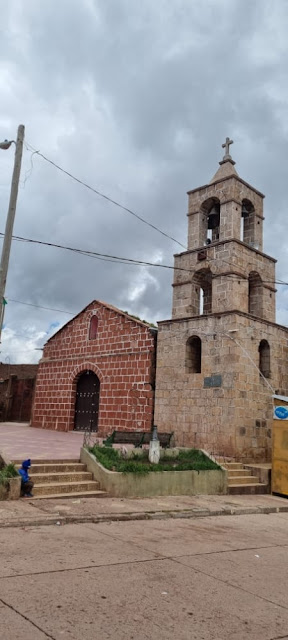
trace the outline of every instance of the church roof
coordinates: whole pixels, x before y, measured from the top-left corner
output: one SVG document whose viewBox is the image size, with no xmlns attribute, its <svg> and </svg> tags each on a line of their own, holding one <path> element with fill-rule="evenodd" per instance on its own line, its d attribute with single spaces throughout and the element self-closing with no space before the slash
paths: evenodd
<svg viewBox="0 0 288 640">
<path fill-rule="evenodd" d="M 234 176 L 239 177 L 234 165 L 235 163 L 229 160 L 225 161 L 221 161 L 220 166 L 215 174 L 211 180 L 209 184 L 213 184 L 215 182 L 219 181 L 219 180 Z"/>
</svg>

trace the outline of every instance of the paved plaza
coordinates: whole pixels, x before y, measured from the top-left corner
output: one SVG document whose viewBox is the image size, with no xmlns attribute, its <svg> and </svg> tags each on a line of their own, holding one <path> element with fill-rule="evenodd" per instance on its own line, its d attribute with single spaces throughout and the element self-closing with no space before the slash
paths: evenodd
<svg viewBox="0 0 288 640">
<path fill-rule="evenodd" d="M 0 425 L 0 450 L 6 454 L 10 460 L 21 460 L 27 458 L 42 460 L 55 459 L 79 459 L 80 455 L 80 451 L 83 441 L 83 433 L 74 432 L 74 431 L 68 433 L 35 428 L 31 427 L 27 423 L 3 422 Z"/>
</svg>

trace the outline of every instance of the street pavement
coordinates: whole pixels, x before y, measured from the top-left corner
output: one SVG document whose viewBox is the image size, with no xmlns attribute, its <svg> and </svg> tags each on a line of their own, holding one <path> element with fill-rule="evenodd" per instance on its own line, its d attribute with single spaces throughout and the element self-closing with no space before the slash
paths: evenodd
<svg viewBox="0 0 288 640">
<path fill-rule="evenodd" d="M 32 640 L 101 640 L 171 640 L 221 640 L 281 640 L 288 639 L 288 580 L 287 563 L 288 541 L 288 513 L 219 516 L 143 521 L 86 523 L 0 528 L 0 604 L 1 640 L 18 640 L 28 637 Z"/>
</svg>

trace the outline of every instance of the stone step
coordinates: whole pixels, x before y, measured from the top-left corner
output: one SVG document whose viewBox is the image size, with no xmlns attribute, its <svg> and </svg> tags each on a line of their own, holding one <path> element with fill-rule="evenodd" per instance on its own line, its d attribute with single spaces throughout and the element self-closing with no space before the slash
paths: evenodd
<svg viewBox="0 0 288 640">
<path fill-rule="evenodd" d="M 66 483 L 62 482 L 42 483 L 36 484 L 33 488 L 33 496 L 40 496 L 54 494 L 54 495 L 74 493 L 78 494 L 89 491 L 99 491 L 99 483 L 92 480 L 87 480 L 89 481 L 71 482 Z"/>
<path fill-rule="evenodd" d="M 251 494 L 251 495 L 258 494 L 266 494 L 269 492 L 268 489 L 268 485 L 259 483 L 260 482 L 255 482 L 253 483 L 249 483 L 241 485 L 237 484 L 228 486 L 228 494 L 232 495 L 236 495 Z"/>
<path fill-rule="evenodd" d="M 98 498 L 107 497 L 107 492 L 100 490 L 95 490 L 93 491 L 88 491 L 74 492 L 66 493 L 44 494 L 36 495 L 35 496 L 33 492 L 33 498 L 30 500 L 49 499 L 70 499 L 75 498 L 73 499 L 84 498 Z"/>
<path fill-rule="evenodd" d="M 74 472 L 85 471 L 86 465 L 78 462 L 78 463 L 60 463 L 51 464 L 53 463 L 45 464 L 35 464 L 33 463 L 30 469 L 30 474 L 39 473 L 43 473 L 70 472 Z M 21 468 L 21 464 L 16 464 L 17 468 Z"/>
<path fill-rule="evenodd" d="M 55 483 L 57 482 L 62 483 L 79 482 L 84 481 L 93 480 L 92 473 L 87 471 L 73 472 L 39 473 L 34 473 L 33 467 L 31 470 L 31 479 L 34 483 L 36 487 L 39 484 Z"/>
<path fill-rule="evenodd" d="M 33 465 L 42 464 L 40 465 L 45 464 L 45 465 L 50 464 L 64 464 L 79 463 L 79 458 L 77 459 L 44 459 L 33 459 L 32 457 L 31 461 Z M 14 460 L 12 461 L 16 466 L 19 465 L 21 466 L 24 459 L 24 458 L 21 460 Z"/>
<path fill-rule="evenodd" d="M 234 485 L 253 484 L 259 484 L 259 481 L 257 477 L 249 475 L 244 476 L 240 475 L 242 476 L 234 476 L 230 478 L 228 476 L 228 485 Z"/>
<path fill-rule="evenodd" d="M 251 471 L 244 469 L 233 469 L 231 470 L 229 469 L 227 470 L 228 474 L 228 478 L 236 476 L 247 476 L 251 475 Z"/>
<path fill-rule="evenodd" d="M 230 463 L 223 463 L 222 466 L 223 466 L 228 470 L 238 469 L 242 469 L 243 467 L 242 463 L 230 462 L 232 463 L 228 462 Z"/>
<path fill-rule="evenodd" d="M 69 473 L 85 471 L 86 469 L 86 465 L 81 463 L 66 463 L 60 464 L 55 462 L 55 464 L 49 463 L 51 464 L 32 464 L 31 469 L 31 474 L 39 473 L 43 474 L 50 473 L 58 473 L 56 472 L 62 473 L 67 472 Z"/>
</svg>

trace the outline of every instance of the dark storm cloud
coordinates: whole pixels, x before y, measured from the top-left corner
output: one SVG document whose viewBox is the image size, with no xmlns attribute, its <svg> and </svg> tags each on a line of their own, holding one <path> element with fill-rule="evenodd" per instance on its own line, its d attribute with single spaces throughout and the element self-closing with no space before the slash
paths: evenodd
<svg viewBox="0 0 288 640">
<path fill-rule="evenodd" d="M 47 2 L 10 0 L 9 5 L 1 0 L 2 15 L 0 81 L 1 96 L 0 127 L 2 138 L 15 137 L 18 123 L 25 122 L 27 141 L 69 171 L 145 217 L 185 244 L 187 234 L 186 191 L 210 181 L 222 156 L 221 143 L 228 134 L 235 140 L 233 152 L 239 174 L 266 194 L 266 251 L 279 258 L 279 277 L 287 281 L 285 229 L 286 218 L 287 92 L 287 54 L 286 31 L 288 7 L 284 0 L 273 3 L 263 0 L 246 3 L 234 0 L 181 0 L 133 3 L 129 0 L 62 0 Z M 72 181 L 29 151 L 25 150 L 14 234 L 111 254 L 171 264 L 173 255 L 180 247 Z M 24 245 L 14 241 L 6 297 L 76 312 L 94 298 L 102 299 L 150 320 L 170 317 L 172 271 L 117 265 L 45 247 Z M 40 353 L 32 350 L 45 341 L 55 322 L 63 323 L 70 316 L 8 303 L 2 354 L 18 361 L 23 360 L 20 349 L 26 350 L 27 359 Z M 1 155 L 0 205 L 3 230 L 7 206 L 13 153 L 4 151 Z M 287 295 L 284 287 L 278 295 L 279 321 L 286 323 Z"/>
</svg>

